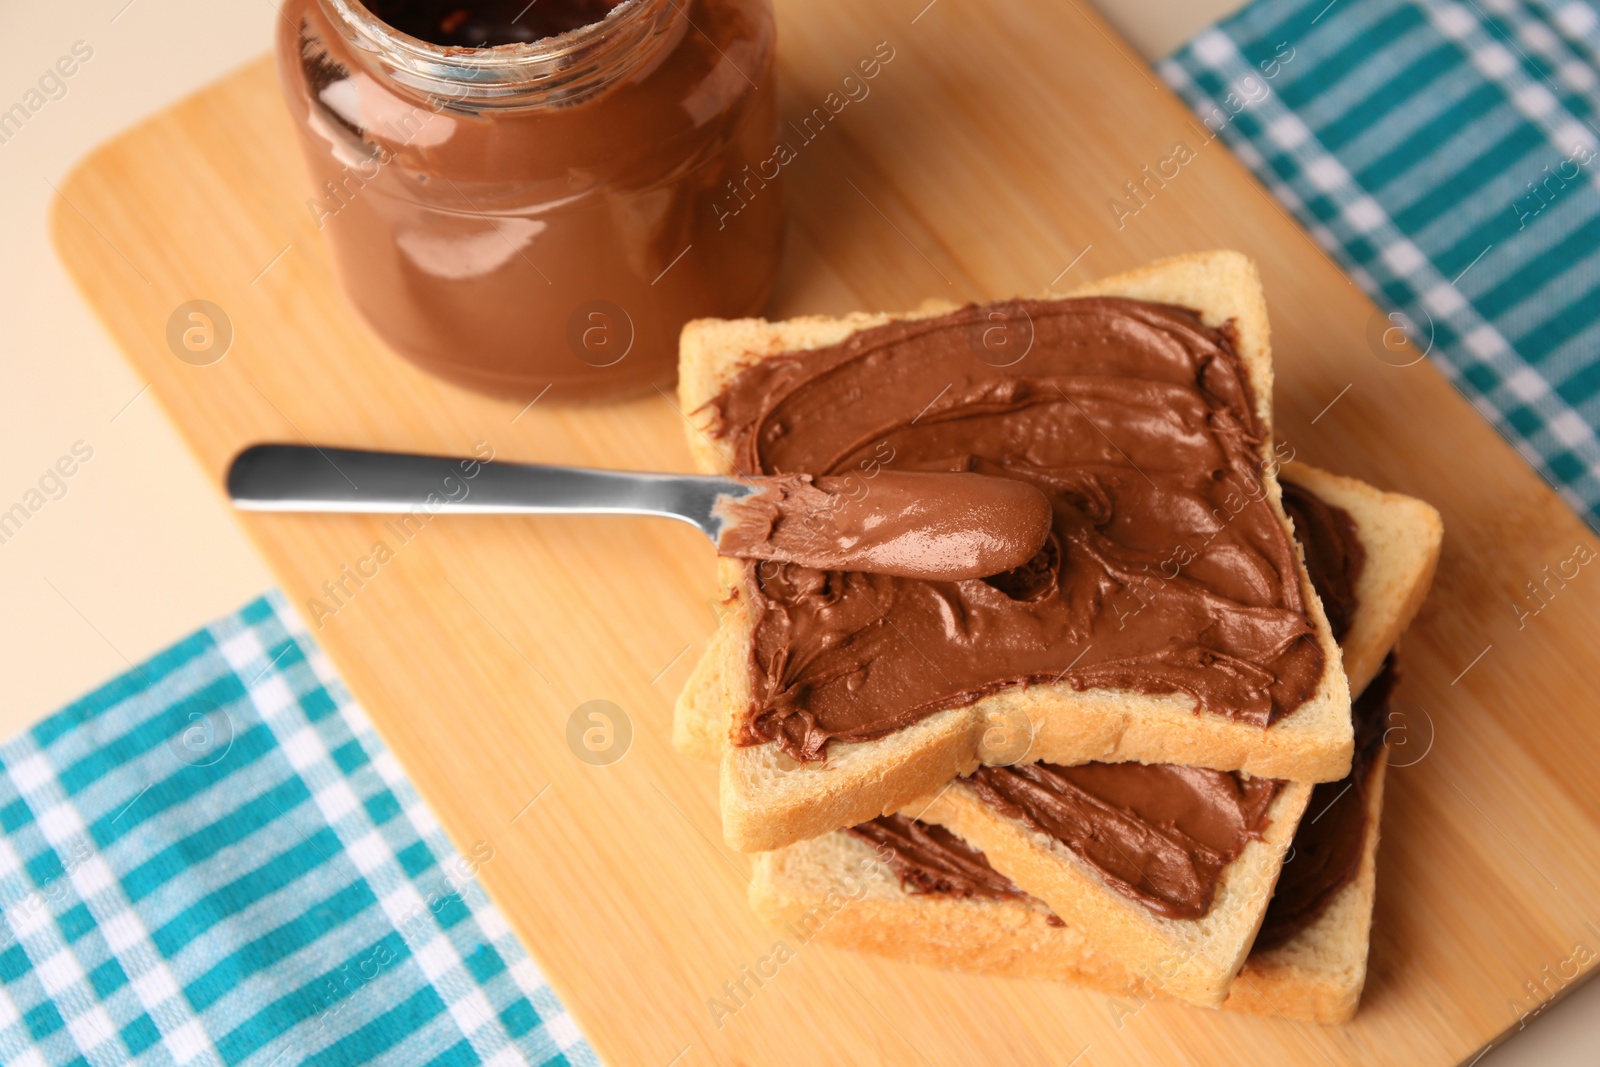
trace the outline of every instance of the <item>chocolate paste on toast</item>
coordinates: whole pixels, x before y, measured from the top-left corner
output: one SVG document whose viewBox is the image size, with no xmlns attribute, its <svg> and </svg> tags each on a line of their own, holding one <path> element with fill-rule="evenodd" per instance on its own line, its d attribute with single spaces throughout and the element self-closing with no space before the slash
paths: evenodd
<svg viewBox="0 0 1600 1067">
<path fill-rule="evenodd" d="M 923 822 L 902 814 L 880 817 L 852 828 L 851 832 L 869 842 L 900 879 L 902 886 L 911 892 L 1008 899 L 1019 899 L 1027 896 L 1011 880 L 994 869 L 983 854 L 944 827 Z"/>
<path fill-rule="evenodd" d="M 1200 918 L 1209 911 L 1222 870 L 1270 825 L 1266 813 L 1285 783 L 1193 766 L 1091 763 L 1072 767 L 1035 763 L 1004 767 L 979 767 L 968 783 L 995 810 L 1057 840 L 1095 868 L 1112 888 L 1160 914 L 1177 919 Z"/>
<path fill-rule="evenodd" d="M 711 403 L 714 433 L 730 446 L 737 469 L 752 474 L 871 475 L 878 471 L 967 471 L 1027 481 L 1047 495 L 1055 514 L 1050 538 L 1032 562 L 1004 574 L 956 582 L 936 582 L 793 565 L 749 565 L 744 586 L 755 614 L 751 664 L 753 701 L 735 734 L 741 746 L 775 742 L 796 760 L 820 760 L 830 742 L 871 740 L 1007 687 L 1064 681 L 1079 689 L 1110 688 L 1153 694 L 1188 694 L 1201 708 L 1265 728 L 1315 693 L 1324 669 L 1288 536 L 1263 491 L 1262 426 L 1230 326 L 1209 328 L 1190 310 L 1126 299 L 1099 297 L 975 306 L 934 318 L 888 323 L 828 347 L 766 359 L 739 374 Z"/>
<path fill-rule="evenodd" d="M 1354 619 L 1357 605 L 1356 587 L 1365 563 L 1365 554 L 1353 517 L 1343 509 L 1328 503 L 1309 490 L 1285 478 L 1280 480 L 1284 509 L 1293 522 L 1296 536 L 1303 549 L 1308 573 L 1321 601 L 1335 641 L 1342 641 Z"/>
</svg>

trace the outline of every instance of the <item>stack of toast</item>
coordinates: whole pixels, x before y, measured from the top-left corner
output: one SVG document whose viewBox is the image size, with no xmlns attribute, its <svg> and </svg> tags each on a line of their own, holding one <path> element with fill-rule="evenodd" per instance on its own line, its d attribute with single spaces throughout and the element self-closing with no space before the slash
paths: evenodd
<svg viewBox="0 0 1600 1067">
<path fill-rule="evenodd" d="M 1124 558 L 1075 617 L 1095 616 L 1096 635 L 1121 630 L 1118 662 L 1096 663 L 1091 642 L 1063 642 L 1033 658 L 1058 669 L 947 687 L 890 724 L 798 748 L 793 726 L 822 720 L 806 707 L 823 682 L 777 660 L 758 630 L 776 603 L 756 564 L 720 557 L 721 624 L 678 700 L 673 742 L 685 754 L 719 765 L 724 838 L 755 857 L 750 897 L 763 920 L 807 939 L 908 961 L 999 975 L 1068 981 L 1122 996 L 1177 998 L 1195 1005 L 1337 1023 L 1352 1017 L 1365 977 L 1385 768 L 1387 703 L 1400 672 L 1394 646 L 1427 595 L 1443 533 L 1429 504 L 1293 462 L 1292 449 L 1271 436 L 1272 366 L 1265 299 L 1253 263 L 1228 251 L 1168 259 L 1044 302 L 1004 305 L 1005 320 L 1068 316 L 1087 308 L 1140 339 L 1192 317 L 1198 343 L 1227 350 L 1196 360 L 1204 424 L 1228 454 L 1207 477 L 1245 476 L 1259 542 L 1282 536 L 1286 572 L 1274 605 L 1219 603 L 1205 556 L 1271 559 L 1272 545 L 1245 544 L 1229 513 L 1133 513 L 1104 484 L 1157 486 L 1114 438 L 1133 431 L 1095 419 L 1106 356 L 1086 349 L 1080 377 L 1071 352 L 1026 350 L 1013 363 L 976 352 L 972 379 L 925 381 L 925 394 L 842 402 L 826 411 L 826 433 L 781 408 L 752 432 L 868 443 L 880 456 L 911 455 L 906 439 L 974 409 L 971 397 L 1016 409 L 1044 381 L 1061 394 L 1033 403 L 1027 424 L 1034 437 L 1054 439 L 1049 420 L 1083 417 L 1107 447 L 1082 461 L 1092 474 L 1054 495 L 1065 531 L 1044 596 L 1067 595 L 1064 575 L 1104 533 L 1126 544 L 1157 544 L 1174 531 L 1201 548 L 1171 564 L 1171 553 L 1151 552 L 1168 582 L 1148 582 L 1140 602 L 1160 612 L 1178 581 L 1214 615 L 1193 639 L 1201 651 L 1161 677 L 1177 680 L 1129 686 L 1126 663 L 1175 662 L 1171 641 L 1157 626 L 1129 654 L 1125 632 L 1105 614 L 1114 611 Z M 680 398 L 696 465 L 707 474 L 777 474 L 758 440 L 740 440 L 725 398 L 756 380 L 774 388 L 836 374 L 842 356 L 887 367 L 895 357 L 882 338 L 911 324 L 932 338 L 1002 314 L 930 304 L 906 315 L 858 315 L 773 322 L 700 320 L 684 328 L 680 356 Z M 943 656 L 982 659 L 983 628 L 963 616 L 964 596 L 990 603 L 1004 581 L 929 601 L 948 606 L 961 642 L 912 650 L 937 678 Z M 1256 678 L 1292 653 L 1317 667 L 1292 700 L 1272 688 L 1272 709 L 1221 706 L 1228 694 L 1268 692 Z M 859 675 L 828 699 L 845 700 L 873 674 L 871 649 L 913 643 L 886 611 L 871 645 L 865 625 L 827 640 L 863 643 Z M 1231 653 L 1226 636 L 1290 610 L 1299 628 L 1248 663 Z M 965 469 L 1023 471 L 1033 441 L 1010 442 L 1015 454 L 969 457 Z M 848 576 L 810 576 L 820 588 L 855 589 L 879 608 L 904 587 L 849 586 Z M 788 626 L 797 613 L 837 611 L 839 601 L 816 597 L 782 605 Z M 1227 366 L 1244 379 L 1232 393 Z"/>
</svg>

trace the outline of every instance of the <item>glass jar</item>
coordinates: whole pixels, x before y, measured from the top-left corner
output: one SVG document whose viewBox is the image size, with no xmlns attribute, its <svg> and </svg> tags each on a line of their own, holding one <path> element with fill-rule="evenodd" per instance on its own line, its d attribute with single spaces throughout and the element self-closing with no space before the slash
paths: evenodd
<svg viewBox="0 0 1600 1067">
<path fill-rule="evenodd" d="M 776 268 L 784 228 L 780 179 L 771 162 L 778 124 L 773 72 L 774 21 L 768 0 L 538 0 L 544 17 L 600 7 L 598 20 L 543 39 L 477 47 L 422 40 L 380 20 L 374 10 L 415 29 L 399 15 L 428 4 L 402 0 L 286 0 L 276 42 L 279 73 L 313 179 L 307 209 L 325 235 L 339 283 L 370 326 L 391 348 L 428 371 L 480 392 L 527 400 L 548 391 L 550 401 L 616 399 L 672 384 L 680 327 L 691 318 L 751 316 L 764 306 Z M 473 12 L 462 1 L 433 6 L 452 13 L 441 25 L 460 28 Z"/>
</svg>

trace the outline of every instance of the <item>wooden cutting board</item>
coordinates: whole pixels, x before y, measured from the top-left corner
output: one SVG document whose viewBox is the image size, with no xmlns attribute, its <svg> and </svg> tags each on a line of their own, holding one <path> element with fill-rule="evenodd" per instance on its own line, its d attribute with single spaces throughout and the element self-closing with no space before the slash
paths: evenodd
<svg viewBox="0 0 1600 1067">
<path fill-rule="evenodd" d="M 864 101 L 853 103 L 788 167 L 789 245 L 771 316 L 909 307 L 928 297 L 982 300 L 1068 287 L 1166 254 L 1222 246 L 1244 249 L 1261 264 L 1276 330 L 1278 433 L 1303 459 L 1435 502 L 1448 536 L 1433 596 L 1406 640 L 1405 727 L 1385 813 L 1370 975 L 1358 1020 L 1340 1029 L 1125 1002 L 1045 984 L 946 974 L 807 944 L 717 1026 L 707 1003 L 774 949 L 744 904 L 748 860 L 721 845 L 713 772 L 675 755 L 668 742 L 671 702 L 714 626 L 712 550 L 688 526 L 643 519 L 437 518 L 404 543 L 376 517 L 240 517 L 301 610 L 384 540 L 394 555 L 316 634 L 459 846 L 488 842 L 496 854 L 480 875 L 604 1059 L 618 1064 L 927 1063 L 1451 1064 L 1466 1060 L 1591 970 L 1600 944 L 1594 904 L 1600 899 L 1600 731 L 1590 665 L 1600 638 L 1600 564 L 1587 567 L 1519 625 L 1524 586 L 1596 540 L 1436 370 L 1369 347 L 1374 307 L 1083 5 L 780 0 L 782 108 L 787 116 L 809 113 L 880 40 L 896 50 Z M 681 419 L 662 395 L 603 409 L 488 401 L 430 380 L 384 350 L 340 300 L 306 202 L 309 190 L 269 63 L 264 58 L 97 150 L 64 185 L 53 216 L 57 244 L 84 291 L 218 484 L 231 455 L 252 441 L 281 440 L 464 454 L 483 441 L 502 459 L 649 469 L 689 469 Z M 170 313 L 196 297 L 221 305 L 235 329 L 231 351 L 209 367 L 176 360 L 164 337 Z M 566 743 L 569 716 L 588 700 L 613 701 L 632 728 L 631 748 L 606 767 L 580 761 Z M 1110 202 L 1182 142 L 1197 154 L 1135 215 L 1118 220 Z"/>
</svg>

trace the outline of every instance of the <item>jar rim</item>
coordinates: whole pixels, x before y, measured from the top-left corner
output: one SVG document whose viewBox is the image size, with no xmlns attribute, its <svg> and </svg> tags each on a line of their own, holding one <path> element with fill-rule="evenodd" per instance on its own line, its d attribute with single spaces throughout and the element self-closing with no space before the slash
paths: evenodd
<svg viewBox="0 0 1600 1067">
<path fill-rule="evenodd" d="M 656 50 L 650 46 L 664 36 L 681 10 L 679 0 L 623 0 L 600 20 L 539 40 L 476 48 L 440 45 L 408 34 L 379 18 L 360 0 L 317 0 L 361 57 L 390 79 L 450 106 L 473 108 L 568 104 L 593 95 L 633 70 Z"/>
</svg>

